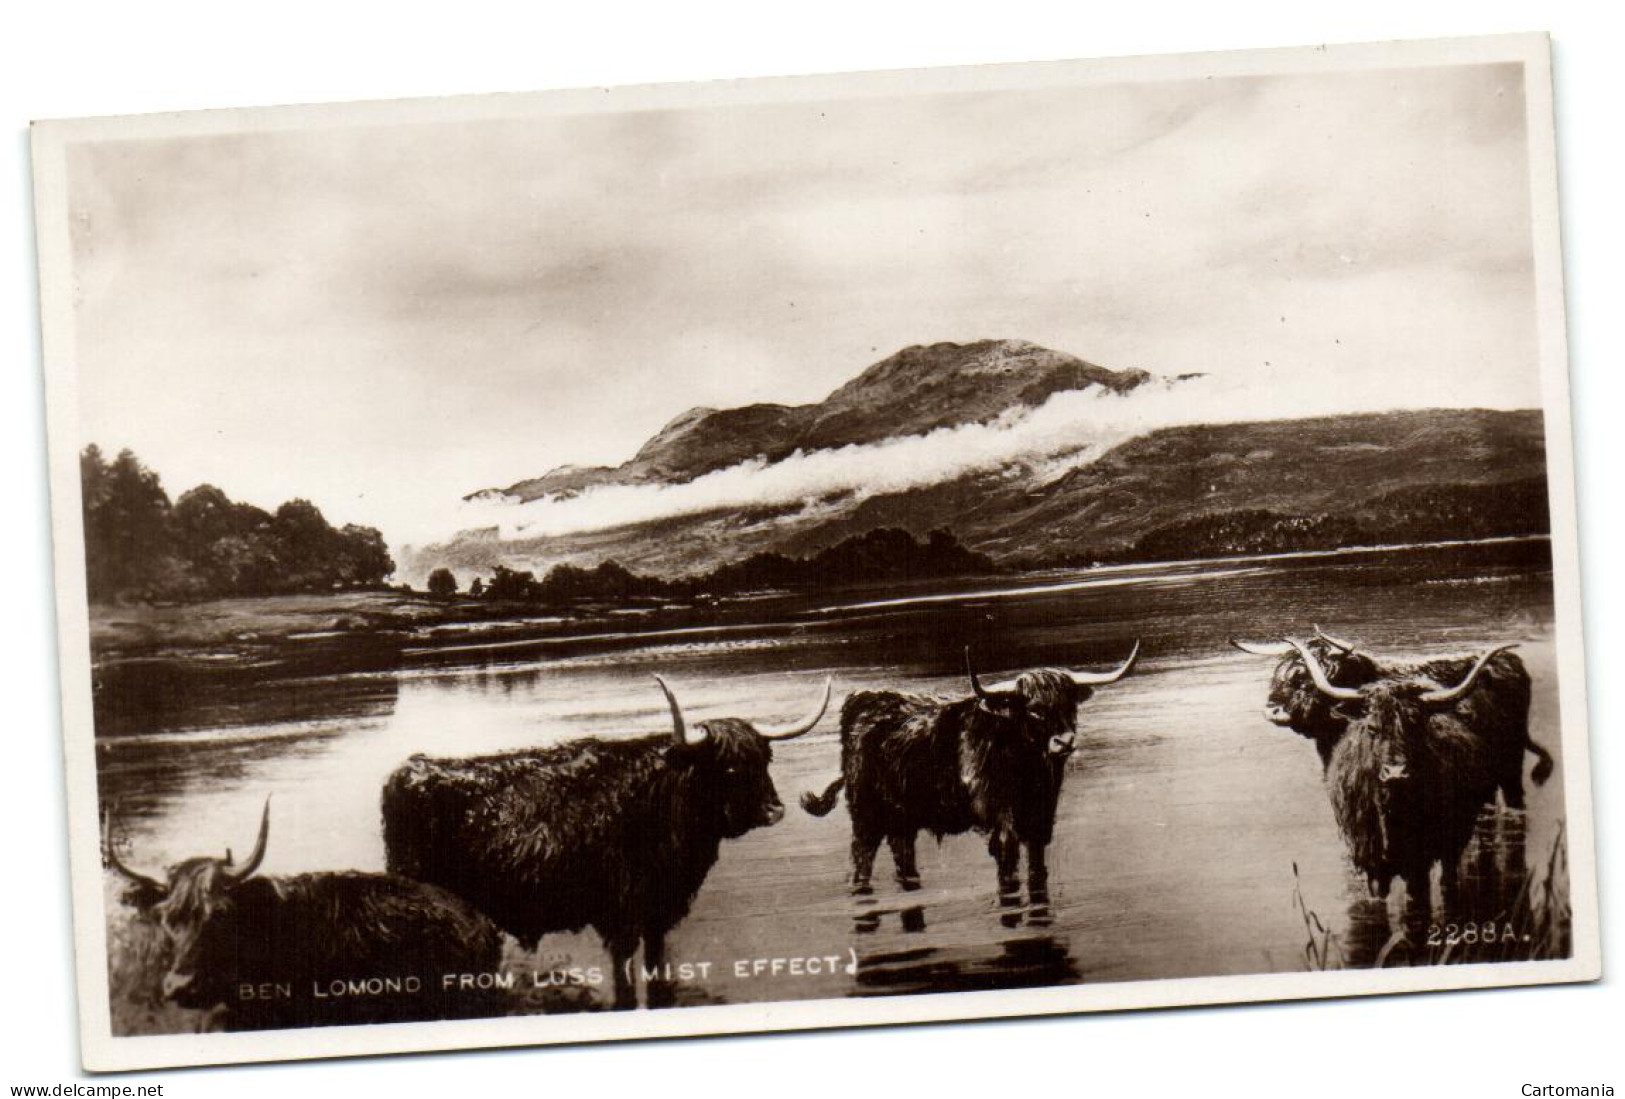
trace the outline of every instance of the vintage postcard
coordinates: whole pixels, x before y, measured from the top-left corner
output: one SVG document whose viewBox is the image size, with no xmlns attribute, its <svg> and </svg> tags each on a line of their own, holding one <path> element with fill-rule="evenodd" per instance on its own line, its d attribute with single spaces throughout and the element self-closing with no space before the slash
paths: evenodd
<svg viewBox="0 0 1625 1099">
<path fill-rule="evenodd" d="M 1585 980 L 1600 973 L 1548 40 L 1531 36 L 46 122 L 33 129 L 83 1057 L 103 1069 L 804 1028 Z"/>
</svg>

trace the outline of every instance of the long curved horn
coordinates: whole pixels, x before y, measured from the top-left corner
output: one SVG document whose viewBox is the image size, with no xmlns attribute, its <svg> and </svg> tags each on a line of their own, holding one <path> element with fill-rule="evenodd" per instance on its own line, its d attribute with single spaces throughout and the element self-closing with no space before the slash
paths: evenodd
<svg viewBox="0 0 1625 1099">
<path fill-rule="evenodd" d="M 704 733 L 692 739 L 687 736 L 687 726 L 680 705 L 664 679 L 656 673 L 653 677 L 659 685 L 667 700 L 673 720 L 673 741 L 680 746 L 698 743 L 704 739 Z"/>
<path fill-rule="evenodd" d="M 222 871 L 223 875 L 232 881 L 243 881 L 251 877 L 261 864 L 265 856 L 268 842 L 270 796 L 266 797 L 259 829 L 255 844 L 245 863 L 238 867 L 229 863 Z"/>
<path fill-rule="evenodd" d="M 122 876 L 136 884 L 163 891 L 165 886 L 153 878 L 133 870 L 124 864 L 119 858 L 113 838 L 113 827 L 112 814 L 110 810 L 104 817 L 103 834 L 103 848 L 108 865 Z"/>
<path fill-rule="evenodd" d="M 1243 652 L 1259 656 L 1278 657 L 1283 656 L 1292 651 L 1292 646 L 1287 641 L 1269 642 L 1252 642 L 1230 637 L 1228 643 Z"/>
<path fill-rule="evenodd" d="M 972 665 L 969 645 L 965 649 L 965 669 L 975 697 L 984 704 L 991 706 L 1008 705 L 1009 699 L 1004 697 L 1014 688 L 1014 681 L 1002 681 L 990 688 L 984 687 Z"/>
<path fill-rule="evenodd" d="M 1309 651 L 1305 645 L 1293 639 L 1287 639 L 1288 643 L 1297 651 L 1304 661 L 1316 687 L 1324 694 L 1332 698 L 1343 700 L 1352 700 L 1360 698 L 1360 691 L 1352 688 L 1337 687 L 1331 684 L 1313 653 Z"/>
<path fill-rule="evenodd" d="M 1516 647 L 1515 643 L 1492 648 L 1479 657 L 1476 663 L 1463 680 L 1454 687 L 1441 689 L 1424 693 L 1420 697 L 1423 702 L 1429 704 L 1442 704 L 1456 701 L 1471 689 L 1475 680 L 1490 660 L 1501 653 Z"/>
<path fill-rule="evenodd" d="M 1353 643 L 1325 633 L 1318 624 L 1313 626 L 1316 637 L 1325 642 L 1346 653 L 1352 653 L 1356 647 Z"/>
<path fill-rule="evenodd" d="M 992 701 L 989 697 L 989 693 L 983 687 L 972 665 L 970 647 L 966 646 L 964 650 L 965 670 L 974 694 L 980 700 L 985 702 Z"/>
<path fill-rule="evenodd" d="M 827 710 L 832 694 L 833 677 L 827 677 L 825 682 L 821 700 L 815 711 L 807 719 L 787 725 L 755 725 L 757 732 L 764 738 L 770 740 L 780 740 L 793 738 L 802 735 L 815 727 Z"/>
<path fill-rule="evenodd" d="M 1123 678 L 1132 668 L 1137 660 L 1140 649 L 1140 641 L 1137 639 L 1128 657 L 1116 668 L 1109 672 L 1099 673 L 1068 670 L 1068 674 L 1076 684 L 1094 686 L 1114 683 Z"/>
</svg>

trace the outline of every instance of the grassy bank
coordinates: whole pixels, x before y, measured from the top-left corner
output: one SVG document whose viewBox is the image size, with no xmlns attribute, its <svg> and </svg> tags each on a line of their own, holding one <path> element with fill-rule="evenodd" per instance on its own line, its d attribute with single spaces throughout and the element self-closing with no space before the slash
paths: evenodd
<svg viewBox="0 0 1625 1099">
<path fill-rule="evenodd" d="M 410 635 L 445 624 L 502 620 L 513 617 L 519 608 L 469 599 L 445 598 L 389 591 L 348 591 L 328 593 L 236 598 L 156 605 L 92 605 L 90 628 L 92 655 L 98 662 L 123 658 L 191 654 L 204 649 L 223 659 L 233 655 L 248 656 L 263 648 L 327 640 L 337 637 L 386 637 L 393 634 Z"/>
</svg>

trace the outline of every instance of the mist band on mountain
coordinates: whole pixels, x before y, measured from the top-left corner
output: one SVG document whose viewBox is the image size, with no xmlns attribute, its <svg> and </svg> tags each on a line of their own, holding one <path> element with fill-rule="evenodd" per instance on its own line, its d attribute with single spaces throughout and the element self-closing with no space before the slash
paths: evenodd
<svg viewBox="0 0 1625 1099">
<path fill-rule="evenodd" d="M 1441 493 L 1544 476 L 1544 425 L 1538 410 L 1448 407 L 1454 397 L 1422 384 L 1402 393 L 1352 387 L 1322 371 L 1279 364 L 1242 378 L 1109 369 L 1017 339 L 909 347 L 873 365 L 815 405 L 691 409 L 671 421 L 620 467 L 572 467 L 469 496 L 459 517 L 441 517 L 457 534 L 400 553 L 407 576 L 418 577 L 440 564 L 466 571 L 619 561 L 630 568 L 666 576 L 692 575 L 760 553 L 808 554 L 866 530 L 893 527 L 921 534 L 941 526 L 1006 565 L 1032 561 L 1124 559 L 1158 529 L 1214 522 L 1234 511 L 1270 512 L 1276 529 L 1232 540 L 1275 550 L 1397 540 L 1402 534 L 1350 516 L 1351 508 L 1386 493 L 1432 487 Z M 1462 538 L 1529 525 L 1484 518 L 1492 499 L 1481 499 L 1455 535 L 1447 520 L 1401 524 Z"/>
<path fill-rule="evenodd" d="M 404 574 L 417 577 L 440 565 L 466 575 L 488 572 L 496 564 L 520 568 L 571 564 L 589 567 L 610 558 L 638 572 L 672 577 L 696 575 L 763 553 L 804 556 L 870 530 L 896 528 L 920 534 L 945 527 L 969 548 L 1013 569 L 1533 535 L 1548 531 L 1543 417 L 1539 411 L 1433 409 L 1160 428 L 1139 434 L 1077 463 L 1018 462 L 912 486 L 888 487 L 879 476 L 866 489 L 796 503 L 718 504 L 692 512 L 586 530 L 504 536 L 499 527 L 473 532 L 401 555 Z"/>
</svg>

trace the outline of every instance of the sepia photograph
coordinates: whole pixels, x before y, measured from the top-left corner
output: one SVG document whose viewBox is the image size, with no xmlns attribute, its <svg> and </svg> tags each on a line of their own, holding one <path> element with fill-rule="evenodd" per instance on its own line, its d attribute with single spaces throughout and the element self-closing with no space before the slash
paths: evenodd
<svg viewBox="0 0 1625 1099">
<path fill-rule="evenodd" d="M 1549 40 L 1514 36 L 37 122 L 32 136 L 81 1043 L 90 1070 L 966 1019 L 1595 980 L 1601 974 Z"/>
</svg>

